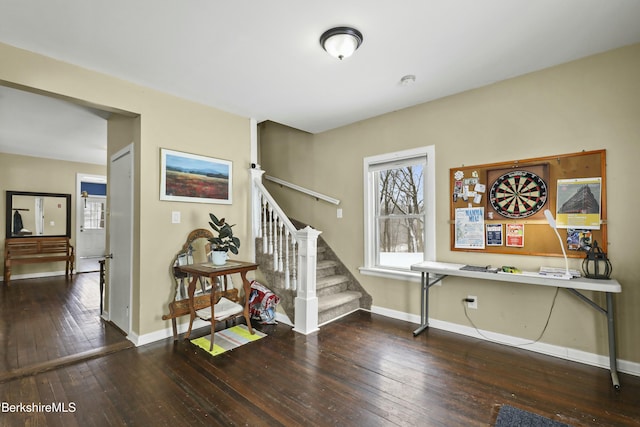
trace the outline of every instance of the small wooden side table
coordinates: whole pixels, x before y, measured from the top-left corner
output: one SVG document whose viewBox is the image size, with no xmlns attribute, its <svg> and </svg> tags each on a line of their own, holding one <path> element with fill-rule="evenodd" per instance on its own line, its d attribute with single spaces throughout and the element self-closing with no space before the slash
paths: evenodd
<svg viewBox="0 0 640 427">
<path fill-rule="evenodd" d="M 189 327 L 185 335 L 185 339 L 189 338 L 196 315 L 193 301 L 197 282 L 199 277 L 209 278 L 211 284 L 214 285 L 216 277 L 239 273 L 242 279 L 244 294 L 244 308 L 243 313 L 249 332 L 254 335 L 250 320 L 249 304 L 250 284 L 246 276 L 247 272 L 258 269 L 258 264 L 249 262 L 242 261 L 228 260 L 224 265 L 218 266 L 208 263 L 187 265 L 176 267 L 181 271 L 191 275 L 192 279 L 189 283 L 188 290 L 190 317 Z M 215 329 L 215 316 L 214 312 L 215 300 L 215 289 L 212 289 L 210 300 L 211 308 L 211 350 L 213 346 Z"/>
</svg>

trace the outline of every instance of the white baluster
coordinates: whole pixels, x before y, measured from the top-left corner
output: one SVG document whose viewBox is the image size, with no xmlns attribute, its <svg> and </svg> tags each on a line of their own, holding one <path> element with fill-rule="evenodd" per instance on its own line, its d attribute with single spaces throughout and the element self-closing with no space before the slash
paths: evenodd
<svg viewBox="0 0 640 427">
<path fill-rule="evenodd" d="M 262 217 L 261 232 L 263 244 L 263 254 L 267 253 L 268 251 L 268 247 L 267 226 L 267 222 L 266 218 L 267 214 L 267 202 L 265 198 L 263 196 L 262 203 Z"/>
<path fill-rule="evenodd" d="M 289 251 L 290 243 L 289 236 L 290 238 L 290 233 L 288 229 L 286 229 L 285 232 L 285 264 L 284 273 L 285 285 L 285 289 L 289 289 L 290 285 L 290 266 Z"/>
<path fill-rule="evenodd" d="M 268 225 L 269 229 L 269 243 L 268 252 L 269 254 L 273 254 L 273 249 L 274 251 L 273 244 L 273 208 L 269 205 Z"/>
<path fill-rule="evenodd" d="M 274 271 L 278 271 L 278 259 L 279 255 L 278 238 L 279 226 L 280 218 L 276 215 L 274 218 L 274 240 L 273 263 L 273 267 Z"/>
<path fill-rule="evenodd" d="M 284 272 L 283 263 L 284 248 L 283 241 L 284 228 L 284 224 L 281 220 L 280 224 L 279 239 L 279 244 L 280 252 L 279 250 L 278 271 L 280 272 Z"/>
<path fill-rule="evenodd" d="M 262 208 L 260 214 L 258 215 L 260 219 L 260 220 L 257 232 L 257 238 L 261 238 L 263 236 L 262 231 L 262 224 L 264 205 L 264 198 L 262 194 L 260 192 L 259 199 L 259 204 Z"/>
<path fill-rule="evenodd" d="M 291 256 L 292 264 L 292 282 L 291 289 L 295 291 L 296 289 L 297 291 L 297 268 L 296 270 L 297 264 L 297 254 L 296 245 L 297 243 L 293 234 L 292 236 L 291 242 L 292 250 L 292 258 Z"/>
</svg>

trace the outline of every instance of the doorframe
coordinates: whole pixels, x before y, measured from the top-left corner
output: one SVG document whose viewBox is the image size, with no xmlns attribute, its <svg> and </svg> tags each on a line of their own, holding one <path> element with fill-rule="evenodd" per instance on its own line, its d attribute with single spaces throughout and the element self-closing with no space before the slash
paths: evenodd
<svg viewBox="0 0 640 427">
<path fill-rule="evenodd" d="M 106 175 L 101 175 L 81 173 L 76 173 L 76 190 L 75 194 L 79 196 L 76 197 L 75 212 L 75 219 L 76 253 L 76 260 L 80 259 L 76 249 L 79 247 L 77 240 L 81 234 L 81 227 L 82 225 L 80 219 L 82 218 L 83 200 L 81 196 L 81 183 L 83 182 L 102 183 L 107 184 L 108 180 Z M 105 253 L 107 248 L 106 245 L 106 231 L 105 234 Z M 107 202 L 107 195 L 105 198 L 105 202 Z M 79 263 L 76 261 L 76 266 Z"/>
</svg>

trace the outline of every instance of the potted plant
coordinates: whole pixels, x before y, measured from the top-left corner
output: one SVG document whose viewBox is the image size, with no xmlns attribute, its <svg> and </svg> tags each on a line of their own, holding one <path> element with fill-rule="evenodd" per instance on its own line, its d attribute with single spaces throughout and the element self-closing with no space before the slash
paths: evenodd
<svg viewBox="0 0 640 427">
<path fill-rule="evenodd" d="M 227 252 L 230 251 L 234 254 L 238 255 L 238 249 L 240 246 L 240 240 L 236 237 L 234 237 L 232 227 L 235 225 L 229 225 L 225 220 L 225 218 L 218 219 L 214 214 L 210 213 L 209 215 L 211 220 L 209 223 L 210 226 L 217 235 L 209 239 L 212 247 L 212 262 L 216 265 L 221 265 L 225 264 L 227 257 Z"/>
</svg>

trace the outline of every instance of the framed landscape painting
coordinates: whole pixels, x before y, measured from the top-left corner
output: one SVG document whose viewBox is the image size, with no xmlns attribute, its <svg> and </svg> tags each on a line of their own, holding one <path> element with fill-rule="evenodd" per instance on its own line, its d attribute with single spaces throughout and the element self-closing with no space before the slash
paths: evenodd
<svg viewBox="0 0 640 427">
<path fill-rule="evenodd" d="M 213 158 L 165 149 L 161 149 L 161 165 L 160 200 L 206 203 L 232 204 L 232 162 Z"/>
</svg>

